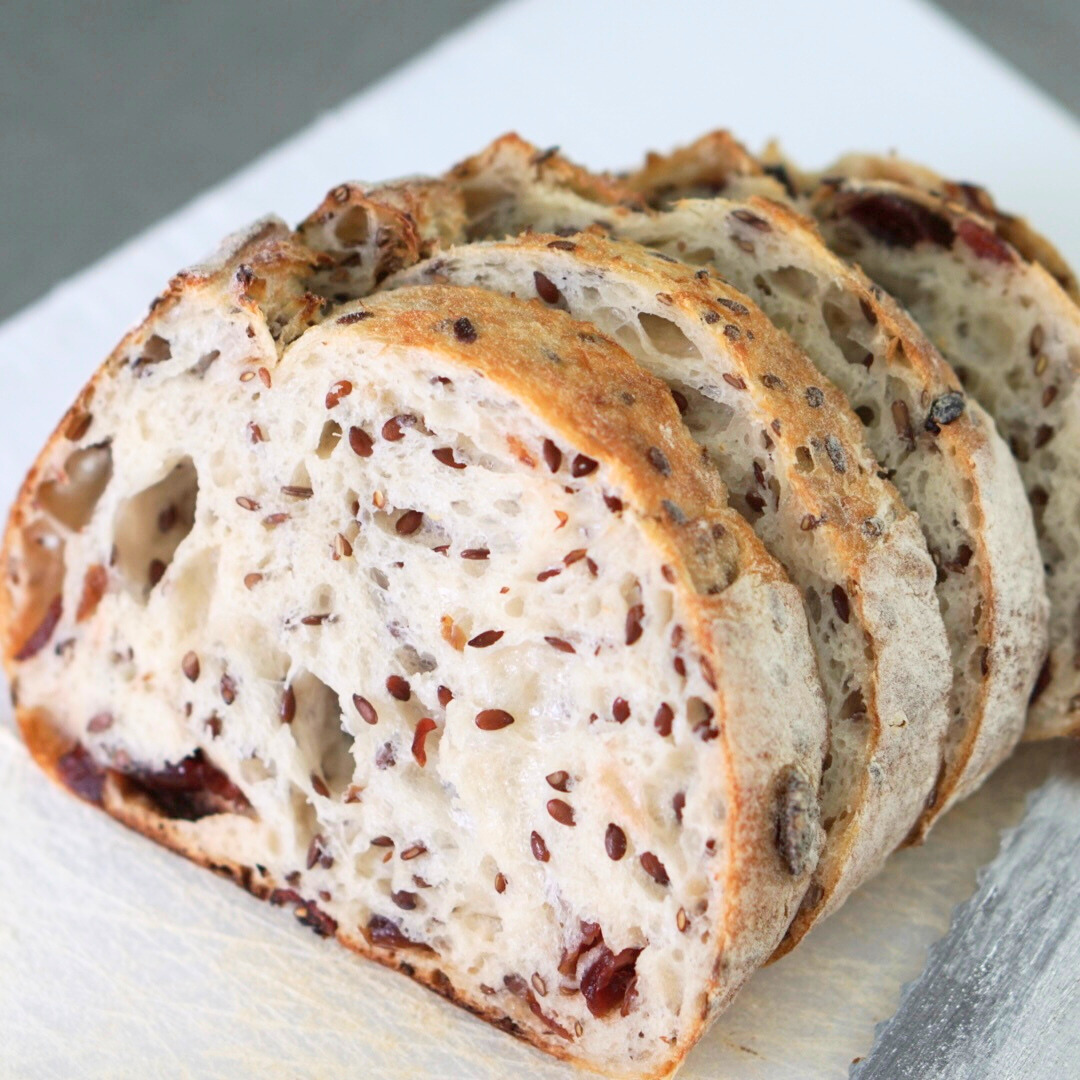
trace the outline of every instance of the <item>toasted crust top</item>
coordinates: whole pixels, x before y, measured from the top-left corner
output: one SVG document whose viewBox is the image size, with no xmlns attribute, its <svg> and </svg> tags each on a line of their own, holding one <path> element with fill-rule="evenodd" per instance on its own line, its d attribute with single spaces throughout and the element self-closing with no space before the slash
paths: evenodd
<svg viewBox="0 0 1080 1080">
<path fill-rule="evenodd" d="M 648 152 L 643 166 L 629 174 L 626 183 L 650 203 L 689 188 L 710 188 L 717 192 L 723 189 L 732 177 L 764 177 L 765 171 L 761 162 L 747 151 L 727 130 L 717 129 L 700 137 L 690 144 L 665 154 L 654 151 Z"/>
</svg>

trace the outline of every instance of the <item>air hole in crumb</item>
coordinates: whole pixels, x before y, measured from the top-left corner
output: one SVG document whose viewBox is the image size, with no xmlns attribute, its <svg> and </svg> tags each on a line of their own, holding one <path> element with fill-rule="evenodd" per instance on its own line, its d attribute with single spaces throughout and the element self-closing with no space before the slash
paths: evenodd
<svg viewBox="0 0 1080 1080">
<path fill-rule="evenodd" d="M 792 296 L 804 300 L 813 298 L 817 291 L 817 282 L 815 276 L 809 272 L 794 266 L 786 266 L 766 273 L 766 275 L 775 292 Z"/>
<path fill-rule="evenodd" d="M 42 482 L 37 492 L 37 502 L 49 515 L 73 531 L 79 531 L 89 520 L 112 475 L 112 459 L 110 447 L 106 444 L 83 448 L 72 453 L 66 460 L 63 468 L 64 478 Z"/>
<path fill-rule="evenodd" d="M 173 574 L 170 601 L 171 610 L 170 619 L 178 632 L 183 635 L 196 635 L 205 627 L 211 600 L 215 592 L 220 548 L 216 547 L 196 548 L 192 556 L 181 560 L 174 569 Z"/>
<path fill-rule="evenodd" d="M 290 729 L 311 774 L 324 782 L 332 798 L 338 798 L 352 780 L 355 764 L 352 752 L 354 739 L 342 726 L 343 717 L 338 697 L 332 689 L 310 672 L 303 671 L 292 679 L 291 686 L 295 700 L 295 714 Z"/>
<path fill-rule="evenodd" d="M 330 420 L 325 422 L 322 428 L 319 441 L 315 452 L 319 458 L 324 460 L 329 458 L 340 439 L 342 434 L 342 427 L 334 421 Z"/>
<path fill-rule="evenodd" d="M 700 358 L 700 353 L 698 349 L 675 323 L 668 319 L 643 312 L 638 315 L 638 320 L 646 339 L 657 351 L 671 356 L 687 358 Z"/>
<path fill-rule="evenodd" d="M 198 485 L 198 477 L 192 458 L 186 457 L 173 466 L 163 479 L 124 501 L 118 510 L 114 537 L 117 570 L 144 599 L 161 578 L 172 561 L 175 553 L 194 525 Z"/>
<path fill-rule="evenodd" d="M 241 761 L 239 767 L 240 778 L 247 784 L 251 784 L 275 778 L 277 774 L 276 766 L 272 761 L 268 763 L 254 755 Z"/>
<path fill-rule="evenodd" d="M 687 723 L 692 730 L 700 725 L 710 723 L 715 711 L 702 699 L 698 697 L 689 697 L 687 701 Z"/>
<path fill-rule="evenodd" d="M 294 469 L 286 485 L 289 489 L 288 493 L 293 497 L 303 497 L 305 492 L 313 488 L 310 474 L 305 463 L 301 461 Z"/>
<path fill-rule="evenodd" d="M 867 347 L 849 335 L 853 325 L 865 326 L 865 322 L 861 318 L 856 323 L 856 316 L 849 314 L 837 303 L 832 300 L 826 300 L 822 306 L 822 314 L 831 339 L 849 364 L 860 364 L 866 366 L 868 358 L 872 361 L 872 355 Z"/>
<path fill-rule="evenodd" d="M 366 210 L 361 207 L 352 207 L 339 217 L 334 227 L 334 236 L 344 248 L 361 246 L 369 237 L 371 228 Z"/>
</svg>

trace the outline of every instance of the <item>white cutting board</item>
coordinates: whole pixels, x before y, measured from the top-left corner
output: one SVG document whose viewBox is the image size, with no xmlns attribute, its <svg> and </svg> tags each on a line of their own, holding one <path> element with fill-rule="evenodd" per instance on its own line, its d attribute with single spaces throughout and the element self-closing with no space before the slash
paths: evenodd
<svg viewBox="0 0 1080 1080">
<path fill-rule="evenodd" d="M 714 126 L 730 126 L 754 147 L 776 134 L 798 160 L 819 166 L 846 148 L 896 148 L 951 175 L 988 182 L 1006 207 L 1024 211 L 1080 264 L 1080 219 L 1074 200 L 1080 173 L 1080 129 L 1073 120 L 932 10 L 910 0 L 833 0 L 829 3 L 612 0 L 524 0 L 497 9 L 53 292 L 0 328 L 0 499 L 6 505 L 38 447 L 86 377 L 173 271 L 209 251 L 224 233 L 270 210 L 296 221 L 340 180 L 441 169 L 509 128 L 596 167 L 633 165 L 645 147 L 667 147 Z M 393 975 L 316 938 L 290 918 L 143 840 L 49 786 L 31 766 L 0 708 L 0 1076 L 35 1078 L 262 1077 L 385 1080 L 419 1076 L 492 1080 L 518 1073 L 554 1080 L 570 1072 Z M 922 849 L 906 851 L 793 955 L 759 974 L 687 1060 L 686 1080 L 815 1080 L 840 1076 L 871 1044 L 874 1025 L 894 1010 L 902 984 L 921 970 L 926 946 L 946 929 L 952 907 L 972 892 L 976 870 L 996 852 L 1001 829 L 1019 819 L 1025 797 L 1057 758 L 1080 777 L 1080 746 L 1027 748 L 942 823 Z"/>
</svg>

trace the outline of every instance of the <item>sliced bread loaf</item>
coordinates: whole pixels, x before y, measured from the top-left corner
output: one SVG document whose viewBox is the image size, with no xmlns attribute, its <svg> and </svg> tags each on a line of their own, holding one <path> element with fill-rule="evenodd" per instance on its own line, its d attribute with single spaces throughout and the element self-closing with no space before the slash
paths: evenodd
<svg viewBox="0 0 1080 1080">
<path fill-rule="evenodd" d="M 1080 512 L 1080 493 L 1070 478 L 1080 471 L 1080 418 L 1076 399 L 1080 366 L 1080 310 L 1040 264 L 1028 262 L 981 218 L 935 195 L 893 182 L 853 180 L 822 185 L 812 204 L 826 239 L 835 250 L 856 263 L 907 307 L 952 363 L 969 393 L 987 407 L 1017 459 L 1034 515 L 1051 600 L 1050 650 L 1036 684 L 1026 736 L 1036 738 L 1080 732 L 1080 640 L 1076 631 L 1080 603 L 1080 537 L 1075 526 Z"/>
<path fill-rule="evenodd" d="M 877 869 L 918 820 L 938 773 L 951 674 L 947 646 L 934 592 L 934 570 L 919 528 L 890 483 L 879 477 L 876 460 L 864 442 L 862 427 L 842 396 L 748 299 L 707 271 L 697 272 L 668 257 L 585 232 L 560 236 L 531 234 L 510 242 L 461 245 L 387 281 L 387 285 L 437 281 L 474 285 L 566 310 L 616 340 L 670 386 L 686 425 L 727 485 L 733 502 L 802 590 L 830 715 L 831 739 L 821 794 L 827 845 L 787 943 L 792 944 Z M 650 460 L 660 476 L 668 470 L 662 454 Z"/>
<path fill-rule="evenodd" d="M 1031 518 L 1014 465 L 988 417 L 976 403 L 949 397 L 959 388 L 954 374 L 912 320 L 860 273 L 829 252 L 810 222 L 775 201 L 685 200 L 664 212 L 640 213 L 627 198 L 605 208 L 581 193 L 590 190 L 577 167 L 546 162 L 547 173 L 537 180 L 534 150 L 517 138 L 503 138 L 452 172 L 468 203 L 474 189 L 485 192 L 486 220 L 496 233 L 580 227 L 587 223 L 662 250 L 692 264 L 713 265 L 725 279 L 748 292 L 777 324 L 787 329 L 821 370 L 847 393 L 866 428 L 869 443 L 911 507 L 918 511 L 938 569 L 938 596 L 952 651 L 954 671 L 950 727 L 938 779 L 913 838 L 921 837 L 954 801 L 970 793 L 1011 750 L 1022 730 L 1028 694 L 1037 674 L 1046 635 L 1046 599 Z M 726 173 L 769 191 L 777 185 L 729 136 L 719 132 L 672 156 L 670 168 L 654 154 L 650 169 L 629 179 L 637 193 L 657 204 L 683 187 L 723 186 Z M 961 414 L 933 431 L 922 421 L 938 401 L 952 401 Z M 559 194 L 559 179 L 576 169 L 573 193 Z"/>
<path fill-rule="evenodd" d="M 799 595 L 741 517 L 682 426 L 672 395 L 613 343 L 567 315 L 475 290 L 434 287 L 396 292 L 332 311 L 302 283 L 327 267 L 268 222 L 209 268 L 179 277 L 80 395 L 28 475 L 4 537 L 0 630 L 21 728 L 40 765 L 68 787 L 116 817 L 277 904 L 292 906 L 301 922 L 401 971 L 546 1051 L 617 1076 L 666 1076 L 752 969 L 775 949 L 803 895 L 821 844 L 817 797 L 826 720 Z"/>
</svg>

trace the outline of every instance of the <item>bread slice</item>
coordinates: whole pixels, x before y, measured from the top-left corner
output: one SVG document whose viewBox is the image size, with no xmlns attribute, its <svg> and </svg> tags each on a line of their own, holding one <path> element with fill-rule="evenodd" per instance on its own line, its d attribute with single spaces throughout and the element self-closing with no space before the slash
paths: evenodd
<svg viewBox="0 0 1080 1080">
<path fill-rule="evenodd" d="M 685 202 L 646 224 L 643 237 L 668 252 L 695 250 L 732 283 L 747 290 L 777 324 L 786 328 L 822 370 L 844 390 L 863 422 L 870 445 L 907 502 L 918 513 L 938 570 L 937 592 L 949 637 L 955 675 L 950 705 L 951 720 L 943 769 L 916 834 L 921 837 L 949 806 L 975 789 L 1012 749 L 1024 728 L 1027 701 L 1045 648 L 1047 602 L 1032 518 L 1017 471 L 991 421 L 976 402 L 961 395 L 957 378 L 909 317 L 859 272 L 829 253 L 810 224 L 781 204 L 757 198 L 738 202 L 721 199 Z"/>
<path fill-rule="evenodd" d="M 326 267 L 271 221 L 240 241 L 214 267 L 180 276 L 81 393 L 27 477 L 5 534 L 0 630 L 21 728 L 40 765 L 68 787 L 130 825 L 294 912 L 298 918 L 551 1053 L 618 1076 L 666 1076 L 750 972 L 774 950 L 802 897 L 822 842 L 816 794 L 827 729 L 800 596 L 739 515 L 683 428 L 671 395 L 610 340 L 568 316 L 472 289 L 408 289 L 336 310 L 303 286 Z"/>
<path fill-rule="evenodd" d="M 829 709 L 831 740 L 821 794 L 828 842 L 789 939 L 791 944 L 878 868 L 917 821 L 938 773 L 951 674 L 947 646 L 934 592 L 934 571 L 918 523 L 884 479 L 844 398 L 747 298 L 716 278 L 634 245 L 579 232 L 560 236 L 533 234 L 501 243 L 476 243 L 454 248 L 388 281 L 386 286 L 437 281 L 474 285 L 565 309 L 613 338 L 671 387 L 686 425 L 727 485 L 733 502 L 802 591 Z M 667 463 L 659 456 L 652 463 L 662 474 Z"/>
<path fill-rule="evenodd" d="M 1051 602 L 1049 652 L 1034 690 L 1026 738 L 1080 733 L 1080 642 L 1077 637 L 1077 618 L 1080 611 L 1080 540 L 1076 527 L 1080 506 L 1080 493 L 1070 479 L 1080 467 L 1080 419 L 1075 398 L 1080 359 L 1080 310 L 1041 264 L 1028 262 L 978 216 L 927 192 L 889 181 L 853 181 L 823 185 L 812 203 L 825 236 L 834 249 L 859 264 L 883 287 L 889 289 L 911 312 L 954 365 L 967 390 L 989 410 L 1016 457 L 1034 513 Z"/>
<path fill-rule="evenodd" d="M 1025 219 L 1000 209 L 988 189 L 969 182 L 949 180 L 925 166 L 907 161 L 895 155 L 847 154 L 816 174 L 801 171 L 790 162 L 776 144 L 770 144 L 763 156 L 763 168 L 781 169 L 796 182 L 800 192 L 808 194 L 815 190 L 824 179 L 879 180 L 902 184 L 958 204 L 979 217 L 1003 240 L 1010 244 L 1029 262 L 1038 262 L 1075 301 L 1080 301 L 1080 284 L 1068 263 L 1054 245 Z"/>
</svg>

